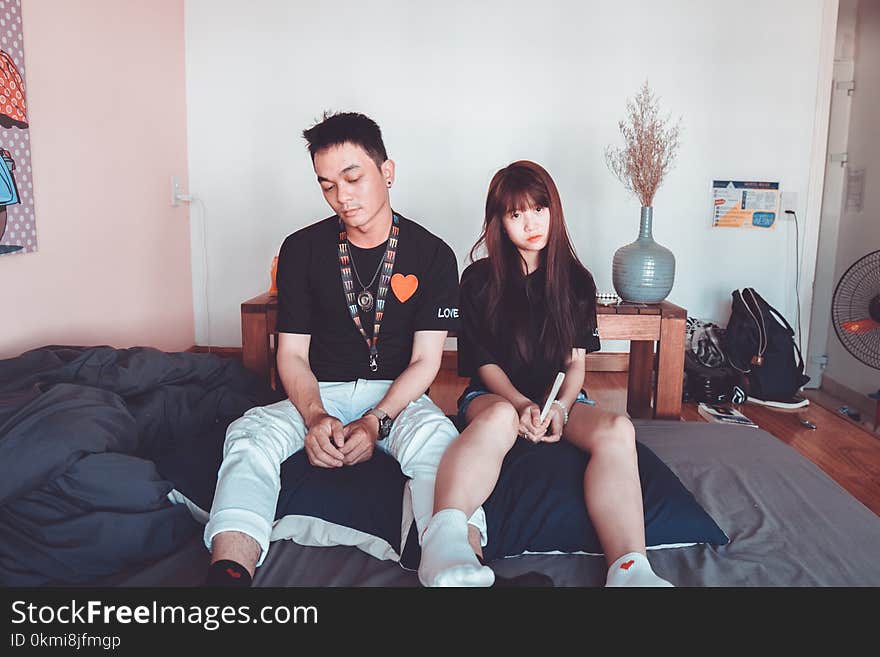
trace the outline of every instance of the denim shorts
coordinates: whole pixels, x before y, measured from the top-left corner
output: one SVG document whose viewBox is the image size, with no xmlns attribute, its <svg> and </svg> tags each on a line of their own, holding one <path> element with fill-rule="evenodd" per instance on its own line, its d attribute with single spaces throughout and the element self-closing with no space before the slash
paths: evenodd
<svg viewBox="0 0 880 657">
<path fill-rule="evenodd" d="M 491 393 L 486 389 L 468 386 L 458 400 L 458 410 L 457 423 L 460 430 L 463 430 L 466 425 L 465 420 L 467 410 L 472 400 L 479 396 Z M 595 406 L 597 402 L 589 397 L 583 388 L 578 394 L 574 403 L 581 403 Z M 536 402 L 540 407 L 540 402 Z"/>
</svg>

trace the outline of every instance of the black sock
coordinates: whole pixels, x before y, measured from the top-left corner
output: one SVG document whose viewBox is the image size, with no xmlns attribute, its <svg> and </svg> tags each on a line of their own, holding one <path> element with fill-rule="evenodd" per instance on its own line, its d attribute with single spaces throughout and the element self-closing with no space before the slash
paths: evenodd
<svg viewBox="0 0 880 657">
<path fill-rule="evenodd" d="M 542 573 L 531 571 L 512 577 L 505 577 L 495 574 L 495 583 L 491 586 L 502 588 L 508 587 L 512 588 L 517 587 L 554 587 L 554 582 L 550 577 Z M 477 559 L 482 565 L 486 565 L 482 557 L 477 554 Z"/>
<path fill-rule="evenodd" d="M 231 560 L 219 560 L 211 564 L 206 580 L 205 586 L 210 587 L 239 588 L 250 587 L 253 579 L 243 565 Z"/>
<path fill-rule="evenodd" d="M 550 577 L 542 573 L 531 571 L 512 577 L 503 577 L 496 574 L 493 586 L 501 588 L 508 587 L 512 588 L 517 587 L 554 587 L 554 582 Z"/>
</svg>

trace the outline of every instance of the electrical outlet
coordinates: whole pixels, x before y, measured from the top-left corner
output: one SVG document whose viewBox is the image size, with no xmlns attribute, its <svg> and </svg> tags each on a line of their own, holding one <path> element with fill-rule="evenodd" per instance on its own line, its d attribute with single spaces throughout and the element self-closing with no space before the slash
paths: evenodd
<svg viewBox="0 0 880 657">
<path fill-rule="evenodd" d="M 798 208 L 798 193 L 793 191 L 781 192 L 781 210 L 783 214 L 787 211 L 797 212 Z"/>
<path fill-rule="evenodd" d="M 180 205 L 181 188 L 180 187 L 180 180 L 178 176 L 171 175 L 171 206 L 176 207 Z"/>
</svg>

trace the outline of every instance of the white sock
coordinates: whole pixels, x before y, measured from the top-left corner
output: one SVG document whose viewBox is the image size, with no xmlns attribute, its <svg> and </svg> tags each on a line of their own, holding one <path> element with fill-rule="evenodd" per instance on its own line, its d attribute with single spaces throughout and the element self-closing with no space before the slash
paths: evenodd
<svg viewBox="0 0 880 657">
<path fill-rule="evenodd" d="M 620 557 L 609 567 L 606 582 L 606 587 L 673 587 L 671 583 L 658 576 L 653 570 L 647 558 L 639 552 L 631 552 Z"/>
<path fill-rule="evenodd" d="M 458 509 L 448 508 L 437 512 L 430 521 L 422 539 L 421 550 L 421 560 L 418 572 L 420 582 L 427 587 L 490 587 L 494 582 L 494 571 L 480 563 L 468 541 L 468 519 L 464 512 Z"/>
</svg>

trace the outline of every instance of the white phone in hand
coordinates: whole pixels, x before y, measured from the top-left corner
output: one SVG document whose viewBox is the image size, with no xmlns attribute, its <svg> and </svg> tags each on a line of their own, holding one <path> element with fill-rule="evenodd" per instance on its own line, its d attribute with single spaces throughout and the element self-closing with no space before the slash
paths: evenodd
<svg viewBox="0 0 880 657">
<path fill-rule="evenodd" d="M 547 415 L 553 402 L 556 398 L 565 376 L 565 372 L 559 372 L 557 375 L 540 415 L 540 421 L 543 422 Z"/>
</svg>

